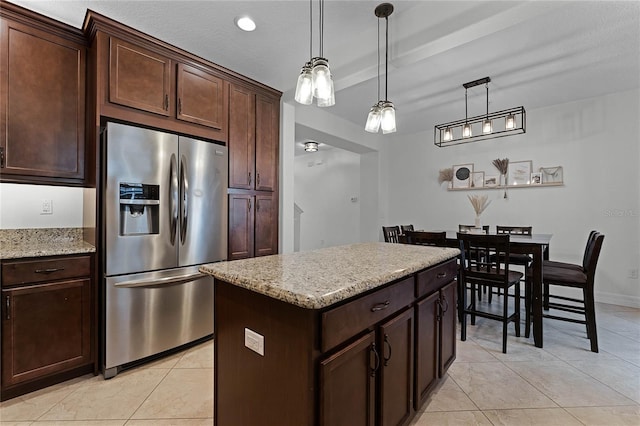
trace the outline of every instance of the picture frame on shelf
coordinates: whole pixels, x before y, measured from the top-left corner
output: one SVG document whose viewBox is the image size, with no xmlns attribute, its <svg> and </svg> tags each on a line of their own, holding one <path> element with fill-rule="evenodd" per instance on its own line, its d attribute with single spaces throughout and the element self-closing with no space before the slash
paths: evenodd
<svg viewBox="0 0 640 426">
<path fill-rule="evenodd" d="M 453 175 L 452 188 L 469 188 L 471 185 L 471 181 L 473 170 L 473 163 L 469 163 L 467 164 L 453 165 Z"/>
<path fill-rule="evenodd" d="M 476 188 L 480 188 L 484 187 L 484 180 L 485 172 L 481 171 L 477 172 L 472 172 L 471 177 L 471 187 Z"/>
<path fill-rule="evenodd" d="M 532 174 L 531 172 L 530 184 L 533 185 L 538 185 L 543 183 L 542 174 L 541 172 L 533 172 Z"/>
<path fill-rule="evenodd" d="M 542 180 L 544 184 L 551 183 L 563 183 L 563 166 L 553 166 L 551 167 L 540 167 L 539 171 L 542 175 Z"/>
<path fill-rule="evenodd" d="M 531 180 L 532 166 L 532 160 L 525 160 L 527 161 L 509 162 L 508 168 L 508 176 L 507 185 L 514 186 L 529 185 Z"/>
<path fill-rule="evenodd" d="M 484 187 L 497 187 L 499 183 L 499 176 L 497 175 L 488 175 L 484 177 Z"/>
</svg>

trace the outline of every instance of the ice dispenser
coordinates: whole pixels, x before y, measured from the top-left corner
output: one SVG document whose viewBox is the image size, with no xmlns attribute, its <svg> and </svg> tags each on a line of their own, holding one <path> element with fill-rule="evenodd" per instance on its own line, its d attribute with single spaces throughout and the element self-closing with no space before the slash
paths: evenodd
<svg viewBox="0 0 640 426">
<path fill-rule="evenodd" d="M 120 236 L 134 235 L 159 234 L 159 185 L 152 185 L 137 183 L 120 183 L 119 192 L 120 216 Z"/>
</svg>

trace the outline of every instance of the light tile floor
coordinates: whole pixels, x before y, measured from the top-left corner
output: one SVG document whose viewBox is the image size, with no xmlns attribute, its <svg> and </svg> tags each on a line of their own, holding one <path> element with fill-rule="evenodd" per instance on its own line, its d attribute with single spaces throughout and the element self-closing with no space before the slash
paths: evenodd
<svg viewBox="0 0 640 426">
<path fill-rule="evenodd" d="M 447 376 L 412 422 L 412 426 L 433 425 L 640 425 L 640 309 L 598 304 L 598 331 L 600 343 L 600 354 L 590 352 L 583 325 L 546 320 L 544 349 L 534 348 L 532 339 L 516 338 L 510 328 L 507 355 L 501 352 L 500 323 L 479 318 L 476 325 L 468 327 L 467 342 L 458 342 L 458 355 Z M 100 377 L 86 376 L 0 403 L 0 425 L 47 425 L 128 426 L 211 425 L 213 412 L 213 344 L 208 342 L 150 364 L 121 373 L 107 382 Z"/>
</svg>

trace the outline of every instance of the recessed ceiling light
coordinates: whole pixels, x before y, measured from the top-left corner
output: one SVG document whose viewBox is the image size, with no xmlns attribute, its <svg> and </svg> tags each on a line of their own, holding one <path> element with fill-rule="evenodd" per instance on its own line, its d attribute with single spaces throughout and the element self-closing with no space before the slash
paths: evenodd
<svg viewBox="0 0 640 426">
<path fill-rule="evenodd" d="M 250 32 L 255 30 L 256 29 L 256 25 L 252 18 L 251 18 L 247 16 L 236 17 L 235 22 L 238 27 L 244 31 Z"/>
</svg>

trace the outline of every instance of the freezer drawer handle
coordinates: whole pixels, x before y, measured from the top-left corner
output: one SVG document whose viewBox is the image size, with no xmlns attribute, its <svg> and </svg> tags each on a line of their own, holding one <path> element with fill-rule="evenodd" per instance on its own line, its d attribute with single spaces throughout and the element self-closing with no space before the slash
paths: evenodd
<svg viewBox="0 0 640 426">
<path fill-rule="evenodd" d="M 197 274 L 192 274 L 174 277 L 169 277 L 154 279 L 148 279 L 124 281 L 119 283 L 114 284 L 114 287 L 121 288 L 131 288 L 142 287 L 153 288 L 186 283 L 209 275 L 201 273 L 195 273 Z"/>
</svg>

